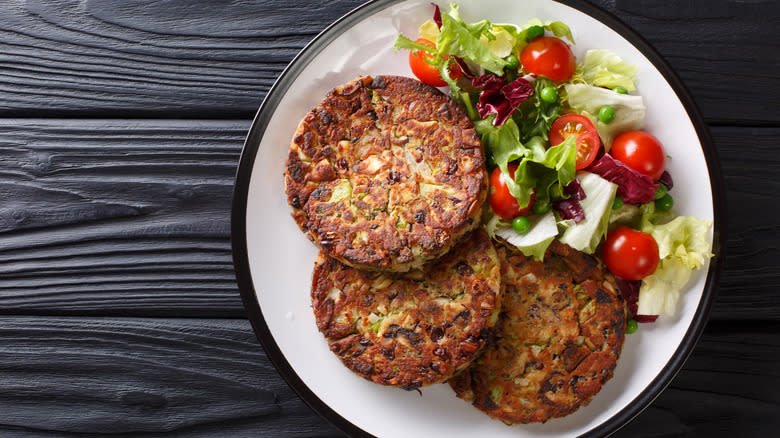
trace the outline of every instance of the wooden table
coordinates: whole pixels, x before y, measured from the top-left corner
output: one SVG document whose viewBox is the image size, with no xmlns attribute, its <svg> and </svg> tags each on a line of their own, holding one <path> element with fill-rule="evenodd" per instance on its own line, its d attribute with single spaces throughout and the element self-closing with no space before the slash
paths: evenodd
<svg viewBox="0 0 780 438">
<path fill-rule="evenodd" d="M 229 231 L 232 183 L 244 136 L 265 93 L 292 57 L 327 24 L 360 4 L 361 0 L 260 2 L 127 0 L 0 0 L 0 269 L 0 437 L 144 436 L 149 437 L 338 437 L 342 434 L 312 412 L 285 384 L 265 356 L 245 316 L 233 275 Z M 696 99 L 710 128 L 720 155 L 729 204 L 727 258 L 708 328 L 685 367 L 651 407 L 616 435 L 627 437 L 698 436 L 777 436 L 780 425 L 780 227 L 780 180 L 780 74 L 780 5 L 772 0 L 730 1 L 597 0 L 597 4 L 617 15 L 650 41 L 676 69 Z"/>
</svg>

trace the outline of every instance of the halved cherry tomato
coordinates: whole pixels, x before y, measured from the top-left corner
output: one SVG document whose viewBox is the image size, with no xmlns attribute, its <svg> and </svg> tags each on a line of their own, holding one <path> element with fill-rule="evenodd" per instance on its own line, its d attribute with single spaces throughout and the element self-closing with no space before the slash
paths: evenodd
<svg viewBox="0 0 780 438">
<path fill-rule="evenodd" d="M 426 61 L 433 59 L 433 56 L 423 51 L 417 50 L 411 50 L 409 56 L 409 61 L 411 69 L 415 76 L 421 81 L 429 85 L 436 87 L 446 86 L 447 84 L 442 78 L 440 72 Z M 457 79 L 463 74 L 456 63 L 449 71 L 452 78 Z M 435 48 L 435 43 L 423 38 L 418 38 L 416 42 Z"/>
<path fill-rule="evenodd" d="M 567 114 L 560 117 L 553 122 L 550 132 L 550 143 L 554 146 L 558 145 L 571 135 L 575 136 L 577 150 L 576 157 L 576 170 L 587 168 L 593 162 L 598 152 L 600 145 L 600 141 L 597 130 L 590 120 L 586 117 L 578 114 Z"/>
<path fill-rule="evenodd" d="M 491 174 L 490 180 L 491 186 L 489 201 L 492 209 L 499 216 L 505 219 L 511 219 L 528 213 L 533 205 L 535 197 L 535 193 L 531 194 L 529 203 L 527 207 L 520 209 L 516 199 L 509 191 L 500 168 L 496 167 Z M 508 171 L 513 179 L 518 165 L 510 163 L 508 166 Z"/>
<path fill-rule="evenodd" d="M 663 173 L 665 168 L 665 153 L 661 143 L 655 136 L 643 131 L 629 131 L 620 134 L 614 139 L 610 153 L 615 158 L 638 172 L 651 177 L 653 181 L 657 181 Z"/>
<path fill-rule="evenodd" d="M 650 234 L 634 230 L 625 226 L 620 226 L 609 232 L 602 248 L 602 259 L 609 270 L 615 275 L 628 280 L 641 280 L 655 271 L 659 262 L 659 250 L 656 242 Z"/>
<path fill-rule="evenodd" d="M 525 69 L 531 73 L 544 76 L 556 82 L 562 82 L 568 80 L 573 74 L 576 68 L 576 61 L 569 45 L 560 39 L 553 37 L 542 36 L 531 41 L 521 52 L 520 61 Z"/>
</svg>

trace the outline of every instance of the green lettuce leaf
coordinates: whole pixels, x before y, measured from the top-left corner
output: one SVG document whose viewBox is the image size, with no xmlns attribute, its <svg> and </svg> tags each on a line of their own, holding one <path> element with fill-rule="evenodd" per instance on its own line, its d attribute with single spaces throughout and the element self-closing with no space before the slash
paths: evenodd
<svg viewBox="0 0 780 438">
<path fill-rule="evenodd" d="M 671 315 L 675 313 L 681 290 L 689 280 L 693 271 L 685 266 L 677 258 L 661 259 L 655 272 L 642 280 L 639 293 L 637 313 L 641 315 Z"/>
<path fill-rule="evenodd" d="M 596 50 L 587 50 L 583 66 L 584 79 L 590 84 L 596 86 L 612 88 L 619 86 L 623 87 L 629 91 L 635 90 L 635 76 L 639 68 L 625 62 L 616 54 L 610 50 L 604 49 L 598 49 Z"/>
<path fill-rule="evenodd" d="M 486 70 L 494 73 L 499 76 L 503 75 L 504 68 L 507 64 L 507 61 L 493 53 L 487 45 L 482 43 L 480 38 L 484 35 L 489 40 L 494 40 L 495 36 L 489 32 L 492 26 L 486 19 L 475 23 L 466 23 L 460 18 L 457 4 L 451 4 L 449 13 L 442 13 L 442 26 L 436 43 L 439 53 L 460 57 L 466 59 L 479 65 Z"/>
<path fill-rule="evenodd" d="M 640 288 L 638 313 L 647 315 L 666 314 L 673 314 L 682 289 L 688 281 L 693 271 L 702 267 L 712 255 L 707 236 L 713 221 L 690 216 L 679 216 L 664 224 L 654 224 L 658 219 L 653 207 L 642 206 L 641 230 L 652 235 L 658 245 L 660 261 L 659 266 L 653 274 L 643 279 Z"/>
<path fill-rule="evenodd" d="M 607 232 L 612 211 L 612 206 L 617 190 L 617 185 L 595 174 L 586 172 L 581 174 L 577 179 L 586 196 L 583 200 L 579 201 L 586 218 L 577 224 L 572 219 L 560 222 L 566 229 L 559 240 L 576 249 L 589 254 L 594 253 L 597 247 Z"/>
<path fill-rule="evenodd" d="M 576 163 L 576 142 L 572 136 L 559 145 L 545 149 L 545 141 L 539 137 L 533 137 L 524 145 L 520 140 L 519 128 L 512 118 L 508 119 L 503 125 L 497 127 L 492 124 L 493 115 L 485 119 L 475 121 L 474 125 L 488 154 L 504 175 L 508 189 L 517 200 L 519 208 L 524 208 L 529 204 L 531 193 L 536 189 L 535 202 L 541 205 L 550 203 L 552 199 L 561 197 L 561 189 L 574 179 Z M 520 159 L 514 178 L 509 178 L 508 163 Z"/>
<path fill-rule="evenodd" d="M 678 216 L 666 224 L 647 226 L 645 223 L 641 230 L 652 235 L 659 247 L 659 255 L 661 259 L 674 258 L 678 260 L 687 268 L 691 270 L 699 269 L 712 255 L 709 250 L 710 246 L 706 235 L 712 225 L 712 221 L 698 218 L 693 216 Z"/>
<path fill-rule="evenodd" d="M 502 220 L 498 215 L 493 215 L 484 226 L 489 235 L 493 238 L 499 237 L 508 243 L 515 246 L 525 255 L 533 258 L 539 261 L 543 260 L 546 250 L 558 234 L 558 229 L 555 218 L 554 213 L 551 210 L 543 215 L 537 215 L 529 216 L 530 227 L 529 231 L 523 234 L 516 233 L 509 222 Z"/>
</svg>

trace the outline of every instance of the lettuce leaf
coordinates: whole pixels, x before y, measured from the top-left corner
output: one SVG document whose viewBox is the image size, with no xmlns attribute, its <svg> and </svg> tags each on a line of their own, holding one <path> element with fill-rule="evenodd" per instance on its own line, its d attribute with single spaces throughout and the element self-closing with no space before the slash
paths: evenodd
<svg viewBox="0 0 780 438">
<path fill-rule="evenodd" d="M 679 216 L 664 224 L 658 225 L 653 223 L 656 219 L 653 207 L 643 208 L 643 217 L 641 221 L 641 230 L 652 235 L 659 247 L 660 262 L 655 272 L 642 280 L 642 284 L 640 288 L 638 313 L 650 315 L 657 314 L 673 314 L 681 292 L 695 270 L 701 268 L 712 255 L 707 235 L 713 221 L 689 216 Z"/>
<path fill-rule="evenodd" d="M 594 124 L 605 147 L 607 153 L 610 149 L 614 138 L 619 134 L 626 131 L 643 129 L 646 110 L 642 97 L 637 95 L 624 95 L 605 88 L 583 84 L 566 84 L 564 88 L 568 105 L 574 110 L 588 117 Z M 603 123 L 595 116 L 601 107 L 606 105 L 611 106 L 615 111 L 615 118 L 609 123 Z"/>
<path fill-rule="evenodd" d="M 501 220 L 499 216 L 493 215 L 485 225 L 485 229 L 492 238 L 500 237 L 508 243 L 515 246 L 526 256 L 542 261 L 546 250 L 558 234 L 558 229 L 554 214 L 551 210 L 543 215 L 533 215 L 528 218 L 531 226 L 528 232 L 521 234 L 516 233 L 510 224 L 506 221 Z"/>
<path fill-rule="evenodd" d="M 507 64 L 506 60 L 492 52 L 489 47 L 480 41 L 483 35 L 489 40 L 496 38 L 489 31 L 492 27 L 491 23 L 486 20 L 474 23 L 466 23 L 460 18 L 457 4 L 452 3 L 448 13 L 442 14 L 442 25 L 436 43 L 439 53 L 467 59 L 481 66 L 486 70 L 494 73 L 499 76 L 503 75 L 504 68 Z"/>
<path fill-rule="evenodd" d="M 640 287 L 637 313 L 645 315 L 674 315 L 681 290 L 691 277 L 693 271 L 684 266 L 678 259 L 672 258 L 661 260 L 655 272 L 651 275 L 643 279 Z"/>
<path fill-rule="evenodd" d="M 615 53 L 610 50 L 604 49 L 598 49 L 596 50 L 588 50 L 585 55 L 583 70 L 585 80 L 590 84 L 595 86 L 613 88 L 619 86 L 623 87 L 629 91 L 635 90 L 635 77 L 639 68 L 625 62 Z"/>
<path fill-rule="evenodd" d="M 678 216 L 666 224 L 660 225 L 650 225 L 643 221 L 642 231 L 652 234 L 659 248 L 659 255 L 661 259 L 673 258 L 679 260 L 685 268 L 692 270 L 699 269 L 712 255 L 709 250 L 710 246 L 706 235 L 712 225 L 712 221 L 698 218 L 693 216 Z"/>
<path fill-rule="evenodd" d="M 562 189 L 574 179 L 576 163 L 576 142 L 572 136 L 559 145 L 546 149 L 544 140 L 539 137 L 533 137 L 524 145 L 520 140 L 519 128 L 511 117 L 502 126 L 493 126 L 494 114 L 485 119 L 475 121 L 474 125 L 488 154 L 504 174 L 508 189 L 517 200 L 519 208 L 524 208 L 529 204 L 531 193 L 535 191 L 535 202 L 541 205 L 549 204 L 553 198 L 563 198 Z M 508 164 L 520 159 L 514 178 L 509 177 Z"/>
<path fill-rule="evenodd" d="M 581 174 L 577 178 L 586 196 L 580 203 L 585 213 L 585 219 L 578 223 L 568 220 L 560 222 L 566 229 L 559 240 L 576 249 L 587 253 L 592 254 L 607 232 L 612 206 L 618 186 L 593 173 L 586 172 Z"/>
</svg>

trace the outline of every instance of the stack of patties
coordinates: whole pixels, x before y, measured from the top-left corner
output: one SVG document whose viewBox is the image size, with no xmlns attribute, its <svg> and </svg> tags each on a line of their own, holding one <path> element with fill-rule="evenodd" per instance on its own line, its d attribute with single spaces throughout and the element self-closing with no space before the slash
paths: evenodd
<svg viewBox="0 0 780 438">
<path fill-rule="evenodd" d="M 613 278 L 598 259 L 554 241 L 542 262 L 532 260 L 510 245 L 494 244 L 479 225 L 488 186 L 481 143 L 468 116 L 456 103 L 436 89 L 412 79 L 393 76 L 361 77 L 331 91 L 301 122 L 290 146 L 285 177 L 287 195 L 297 224 L 321 250 L 314 269 L 311 296 L 316 322 L 333 352 L 356 374 L 380 384 L 412 389 L 449 380 L 456 394 L 491 416 L 508 423 L 540 422 L 569 414 L 588 401 L 612 375 L 624 341 L 626 310 Z"/>
<path fill-rule="evenodd" d="M 470 364 L 484 346 L 498 318 L 500 302 L 500 263 L 488 236 L 478 228 L 482 205 L 486 197 L 487 179 L 481 142 L 469 118 L 456 103 L 438 90 L 413 79 L 394 76 L 361 77 L 335 89 L 302 119 L 290 146 L 285 177 L 287 195 L 297 224 L 322 251 L 313 272 L 312 303 L 318 325 L 333 351 L 350 370 L 377 383 L 411 389 L 445 381 Z"/>
</svg>

